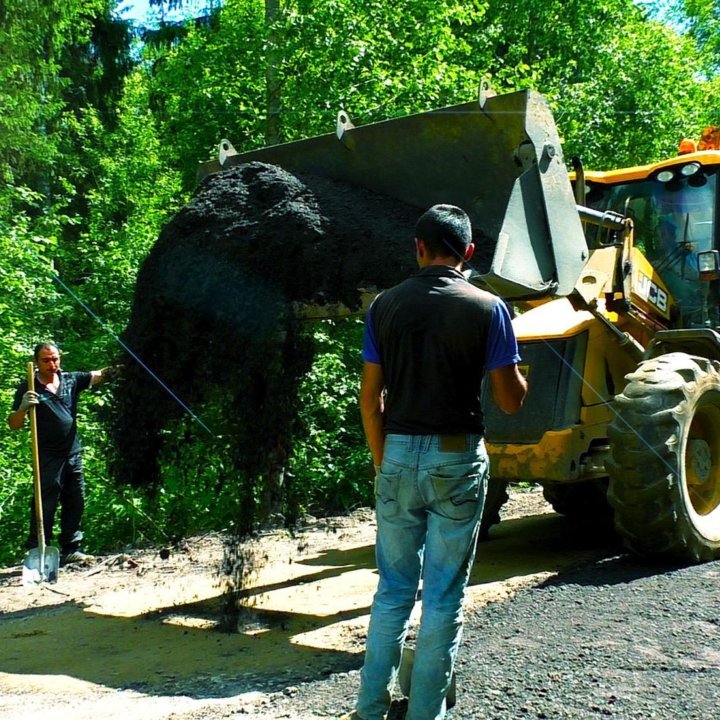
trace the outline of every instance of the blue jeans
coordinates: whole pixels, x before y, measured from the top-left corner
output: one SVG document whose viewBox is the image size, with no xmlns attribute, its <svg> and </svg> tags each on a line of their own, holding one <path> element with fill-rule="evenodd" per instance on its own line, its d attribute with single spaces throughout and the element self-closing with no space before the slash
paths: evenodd
<svg viewBox="0 0 720 720">
<path fill-rule="evenodd" d="M 445 701 L 462 632 L 464 594 L 474 556 L 478 530 L 487 488 L 488 461 L 482 437 L 478 435 L 453 436 L 437 435 L 412 436 L 391 434 L 386 437 L 382 467 L 377 477 L 376 498 L 377 530 L 376 553 L 379 582 L 372 606 L 365 658 L 356 710 L 363 720 L 382 720 L 388 710 L 411 614 L 422 574 L 422 616 L 417 636 L 409 702 L 406 720 L 439 720 L 445 716 Z"/>
</svg>

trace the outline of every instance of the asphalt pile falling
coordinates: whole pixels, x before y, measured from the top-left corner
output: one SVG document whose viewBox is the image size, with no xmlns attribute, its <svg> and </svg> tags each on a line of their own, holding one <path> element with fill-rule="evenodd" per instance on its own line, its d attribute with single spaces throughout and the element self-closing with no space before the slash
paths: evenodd
<svg viewBox="0 0 720 720">
<path fill-rule="evenodd" d="M 341 303 L 354 310 L 361 306 L 361 288 L 386 288 L 408 276 L 414 269 L 413 227 L 420 211 L 357 188 L 316 177 L 293 175 L 275 166 L 252 162 L 206 178 L 193 200 L 168 223 L 139 271 L 131 316 L 122 340 L 212 431 L 213 437 L 188 420 L 186 410 L 140 365 L 128 356 L 124 376 L 117 386 L 113 414 L 114 475 L 120 483 L 157 488 L 162 481 L 159 459 L 202 463 L 202 457 L 189 458 L 177 449 L 199 439 L 208 443 L 208 454 L 220 448 L 228 462 L 222 482 L 234 482 L 244 509 L 237 528 L 239 538 L 264 521 L 269 513 L 286 514 L 290 491 L 283 477 L 297 421 L 297 394 L 300 383 L 311 366 L 314 352 L 311 335 L 294 311 L 296 302 L 323 306 Z M 239 590 L 242 558 L 236 548 L 227 554 Z"/>
<path fill-rule="evenodd" d="M 122 339 L 207 424 L 233 444 L 237 472 L 252 476 L 266 472 L 268 464 L 283 464 L 288 451 L 298 385 L 312 363 L 313 349 L 293 311 L 293 303 L 360 305 L 361 288 L 385 288 L 408 276 L 414 268 L 413 229 L 419 210 L 355 188 L 316 177 L 292 175 L 275 166 L 252 162 L 206 178 L 194 199 L 167 224 L 139 272 L 130 323 Z M 118 456 L 117 473 L 121 480 L 137 486 L 159 483 L 157 460 L 167 425 L 184 414 L 182 407 L 136 362 L 126 359 L 127 372 L 117 394 L 114 440 Z"/>
</svg>

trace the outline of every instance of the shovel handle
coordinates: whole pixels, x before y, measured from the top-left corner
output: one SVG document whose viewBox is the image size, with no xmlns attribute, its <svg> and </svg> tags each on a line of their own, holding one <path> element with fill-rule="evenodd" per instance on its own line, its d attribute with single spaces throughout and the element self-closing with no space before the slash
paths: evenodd
<svg viewBox="0 0 720 720">
<path fill-rule="evenodd" d="M 43 518 L 38 442 L 37 429 L 36 406 L 30 406 L 29 411 L 31 437 L 35 506 L 37 525 L 38 545 L 40 550 L 43 566 L 44 564 L 45 538 Z M 35 392 L 35 371 L 33 362 L 28 362 L 27 367 L 27 380 L 28 390 Z"/>
</svg>

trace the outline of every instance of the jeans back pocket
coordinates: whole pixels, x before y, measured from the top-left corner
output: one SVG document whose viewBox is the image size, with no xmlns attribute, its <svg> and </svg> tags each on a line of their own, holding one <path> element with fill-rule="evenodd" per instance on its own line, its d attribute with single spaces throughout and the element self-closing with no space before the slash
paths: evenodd
<svg viewBox="0 0 720 720">
<path fill-rule="evenodd" d="M 435 497 L 434 510 L 440 514 L 452 520 L 464 521 L 469 520 L 477 513 L 478 505 L 483 499 L 483 474 L 473 472 L 461 477 L 448 477 L 438 474 L 429 474 Z"/>
</svg>

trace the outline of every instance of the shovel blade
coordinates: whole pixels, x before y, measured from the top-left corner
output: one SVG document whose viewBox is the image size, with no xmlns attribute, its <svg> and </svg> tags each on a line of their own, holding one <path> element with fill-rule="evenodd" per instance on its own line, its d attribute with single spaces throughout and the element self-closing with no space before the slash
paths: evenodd
<svg viewBox="0 0 720 720">
<path fill-rule="evenodd" d="M 56 583 L 59 569 L 59 552 L 57 548 L 46 546 L 43 553 L 37 548 L 29 550 L 23 562 L 22 575 L 22 580 L 23 584 L 35 584 L 43 582 Z"/>
</svg>

